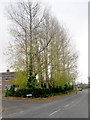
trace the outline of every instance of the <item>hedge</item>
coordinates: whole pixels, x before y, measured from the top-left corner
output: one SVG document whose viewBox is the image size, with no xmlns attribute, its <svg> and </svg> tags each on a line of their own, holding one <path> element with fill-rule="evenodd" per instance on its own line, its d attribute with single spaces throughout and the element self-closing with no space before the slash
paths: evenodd
<svg viewBox="0 0 90 120">
<path fill-rule="evenodd" d="M 69 85 L 70 86 L 65 85 L 65 86 L 63 89 L 60 85 L 60 87 L 46 88 L 36 88 L 22 89 L 18 89 L 14 92 L 12 93 L 14 94 L 10 94 L 10 90 L 6 91 L 8 92 L 8 95 L 6 96 L 11 96 L 22 97 L 26 97 L 27 94 L 32 94 L 32 97 L 38 98 L 39 97 L 44 97 L 44 98 L 48 96 L 52 96 L 63 93 L 68 93 L 66 91 L 72 90 L 73 88 L 73 87 Z"/>
</svg>

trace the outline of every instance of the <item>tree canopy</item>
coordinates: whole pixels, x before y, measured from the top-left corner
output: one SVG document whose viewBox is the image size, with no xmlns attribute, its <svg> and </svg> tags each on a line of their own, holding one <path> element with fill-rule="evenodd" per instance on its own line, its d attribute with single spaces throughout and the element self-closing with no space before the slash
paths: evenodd
<svg viewBox="0 0 90 120">
<path fill-rule="evenodd" d="M 70 42 L 71 40 L 67 32 L 63 26 L 59 23 L 55 16 L 52 16 L 48 9 L 44 8 L 41 3 L 37 2 L 30 2 L 26 1 L 28 2 L 20 2 L 10 5 L 7 11 L 9 20 L 11 21 L 10 32 L 10 33 L 13 37 L 11 38 L 15 41 L 11 43 L 8 49 L 8 53 L 10 65 L 10 67 L 14 69 L 16 73 L 15 75 L 17 79 L 13 81 L 13 84 L 18 85 L 22 88 L 27 86 L 30 87 L 41 87 L 39 88 L 46 87 L 46 88 L 58 86 L 63 86 L 67 83 L 74 83 L 74 82 L 77 77 L 77 60 L 78 56 L 77 51 L 73 50 L 72 49 Z"/>
</svg>

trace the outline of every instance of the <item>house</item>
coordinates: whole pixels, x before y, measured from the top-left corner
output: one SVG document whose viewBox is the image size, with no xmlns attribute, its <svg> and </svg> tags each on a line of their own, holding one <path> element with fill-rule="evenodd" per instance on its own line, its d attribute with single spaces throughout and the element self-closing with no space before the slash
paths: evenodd
<svg viewBox="0 0 90 120">
<path fill-rule="evenodd" d="M 15 79 L 14 74 L 14 72 L 10 72 L 8 69 L 6 72 L 0 73 L 0 90 L 1 88 L 2 92 L 5 92 L 6 89 L 10 89 L 10 86 L 13 84 L 9 81 Z"/>
</svg>

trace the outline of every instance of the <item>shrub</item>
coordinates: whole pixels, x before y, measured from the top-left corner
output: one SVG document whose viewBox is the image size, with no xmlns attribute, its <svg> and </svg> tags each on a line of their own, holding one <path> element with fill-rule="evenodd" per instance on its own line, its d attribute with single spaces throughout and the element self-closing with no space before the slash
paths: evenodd
<svg viewBox="0 0 90 120">
<path fill-rule="evenodd" d="M 9 92 L 10 90 L 11 96 L 14 96 L 15 90 L 13 86 L 11 86 Z"/>
<path fill-rule="evenodd" d="M 51 88 L 34 88 L 22 89 L 18 89 L 16 90 L 14 95 L 18 97 L 26 97 L 27 94 L 32 94 L 32 97 L 38 98 L 39 97 L 44 97 L 44 98 L 49 96 L 53 96 L 57 94 L 64 93 L 66 93 L 64 92 L 72 88 L 72 86 L 69 86 L 69 88 L 66 84 L 64 88 L 60 87 L 62 86 Z"/>
<path fill-rule="evenodd" d="M 5 92 L 5 97 L 11 96 L 11 94 L 9 90 L 7 88 Z"/>
<path fill-rule="evenodd" d="M 5 97 L 11 96 L 14 96 L 15 91 L 13 86 L 11 86 L 9 90 L 7 89 L 6 88 Z"/>
<path fill-rule="evenodd" d="M 30 94 L 31 92 L 31 90 L 29 89 L 17 89 L 15 92 L 15 96 L 20 97 L 26 97 L 26 94 Z"/>
</svg>

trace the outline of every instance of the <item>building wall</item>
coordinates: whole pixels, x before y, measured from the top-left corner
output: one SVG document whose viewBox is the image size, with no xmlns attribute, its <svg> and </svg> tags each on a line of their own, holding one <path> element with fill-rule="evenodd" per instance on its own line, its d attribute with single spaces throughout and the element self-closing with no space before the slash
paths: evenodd
<svg viewBox="0 0 90 120">
<path fill-rule="evenodd" d="M 12 84 L 10 81 L 10 80 L 14 80 L 14 72 L 4 72 L 6 73 L 2 73 L 2 92 L 6 92 L 4 91 L 8 88 L 9 89 Z"/>
</svg>

